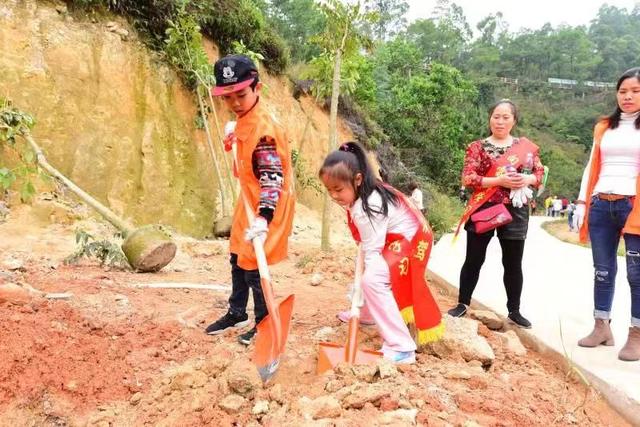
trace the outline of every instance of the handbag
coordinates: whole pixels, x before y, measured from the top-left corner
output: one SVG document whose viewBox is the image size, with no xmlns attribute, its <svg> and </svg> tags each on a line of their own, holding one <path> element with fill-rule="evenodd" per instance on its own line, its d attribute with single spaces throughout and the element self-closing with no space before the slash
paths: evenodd
<svg viewBox="0 0 640 427">
<path fill-rule="evenodd" d="M 481 234 L 494 229 L 498 227 L 509 223 L 513 221 L 513 218 L 507 209 L 504 204 L 500 203 L 474 213 L 470 218 L 473 222 L 476 234 Z"/>
</svg>

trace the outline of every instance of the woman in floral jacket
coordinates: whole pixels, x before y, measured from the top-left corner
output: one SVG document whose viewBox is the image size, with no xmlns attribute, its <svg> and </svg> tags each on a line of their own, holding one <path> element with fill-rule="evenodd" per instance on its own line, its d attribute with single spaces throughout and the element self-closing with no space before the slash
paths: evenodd
<svg viewBox="0 0 640 427">
<path fill-rule="evenodd" d="M 448 311 L 451 316 L 461 317 L 466 314 L 473 292 L 478 281 L 480 271 L 485 259 L 487 247 L 494 233 L 494 228 L 484 232 L 477 232 L 476 225 L 471 217 L 475 213 L 479 214 L 486 209 L 503 203 L 513 220 L 495 228 L 502 250 L 502 261 L 504 268 L 504 284 L 507 295 L 508 318 L 517 325 L 524 328 L 531 328 L 531 323 L 520 314 L 520 299 L 523 281 L 522 260 L 529 219 L 528 201 L 533 197 L 529 186 L 537 187 L 542 180 L 544 169 L 540 161 L 537 146 L 524 137 L 512 137 L 511 132 L 518 120 L 518 113 L 515 104 L 508 100 L 501 100 L 489 109 L 489 126 L 491 135 L 484 139 L 473 142 L 467 148 L 462 175 L 462 184 L 473 192 L 458 227 L 464 223 L 467 234 L 466 258 L 460 274 L 460 288 L 457 306 Z"/>
</svg>

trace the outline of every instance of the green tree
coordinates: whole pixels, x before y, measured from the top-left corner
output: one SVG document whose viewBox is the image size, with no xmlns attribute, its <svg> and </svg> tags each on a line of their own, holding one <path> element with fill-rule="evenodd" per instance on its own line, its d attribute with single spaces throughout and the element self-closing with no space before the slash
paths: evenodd
<svg viewBox="0 0 640 427">
<path fill-rule="evenodd" d="M 294 61 L 307 61 L 320 54 L 321 50 L 319 46 L 309 42 L 311 37 L 321 32 L 325 26 L 325 16 L 317 6 L 314 0 L 271 0 L 261 9 L 266 11 L 267 20 L 274 25 L 276 31 L 285 39 L 289 46 L 291 51 L 291 56 Z"/>
<path fill-rule="evenodd" d="M 362 34 L 358 30 L 362 25 L 375 22 L 377 16 L 373 13 L 364 11 L 359 1 L 354 4 L 345 4 L 337 0 L 328 0 L 320 6 L 326 18 L 326 25 L 324 31 L 313 39 L 324 51 L 316 62 L 315 69 L 322 71 L 316 75 L 318 82 L 326 82 L 331 78 L 331 99 L 328 149 L 328 153 L 337 147 L 337 115 L 341 84 L 341 76 L 343 56 L 347 61 L 352 57 L 359 54 L 359 48 L 370 46 L 371 42 Z M 330 206 L 328 196 L 325 191 L 323 202 L 323 212 L 321 250 L 329 250 L 330 246 L 329 210 Z M 332 78 L 326 71 L 326 65 L 329 61 L 333 63 Z"/>
<path fill-rule="evenodd" d="M 439 0 L 433 18 L 418 20 L 412 23 L 407 30 L 407 35 L 409 39 L 416 43 L 423 53 L 424 57 L 427 61 L 433 61 L 453 65 L 459 64 L 472 34 L 471 30 L 467 22 L 462 9 L 446 0 Z"/>
<path fill-rule="evenodd" d="M 402 0 L 368 0 L 365 6 L 365 11 L 377 14 L 378 19 L 375 23 L 368 25 L 364 31 L 369 34 L 372 39 L 383 41 L 393 37 L 405 29 L 407 23 L 406 16 L 409 7 L 406 1 Z"/>
</svg>

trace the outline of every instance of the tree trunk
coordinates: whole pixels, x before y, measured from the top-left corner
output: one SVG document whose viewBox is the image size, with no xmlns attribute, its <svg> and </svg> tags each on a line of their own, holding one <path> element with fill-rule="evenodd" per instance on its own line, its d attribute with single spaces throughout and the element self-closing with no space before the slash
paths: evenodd
<svg viewBox="0 0 640 427">
<path fill-rule="evenodd" d="M 125 237 L 129 235 L 133 228 L 121 219 L 113 212 L 97 200 L 80 188 L 55 168 L 49 164 L 40 148 L 29 133 L 25 131 L 23 135 L 26 140 L 35 154 L 37 163 L 41 167 L 51 175 L 59 180 L 72 191 L 77 195 L 86 203 L 94 209 L 121 232 Z"/>
<path fill-rule="evenodd" d="M 170 236 L 157 226 L 152 225 L 139 228 L 134 230 L 131 225 L 122 220 L 108 208 L 80 188 L 55 168 L 49 164 L 40 148 L 27 131 L 22 134 L 35 154 L 38 165 L 62 183 L 119 230 L 126 238 L 122 245 L 122 249 L 128 261 L 135 270 L 142 272 L 153 272 L 158 271 L 172 261 L 177 249 Z"/>
<path fill-rule="evenodd" d="M 337 145 L 337 116 L 340 88 L 341 65 L 342 53 L 342 47 L 336 50 L 332 87 L 332 92 L 330 112 L 329 131 L 328 147 L 327 154 L 334 150 Z M 321 251 L 330 251 L 330 202 L 328 193 L 325 190 L 323 197 L 322 232 L 321 233 Z M 343 42 L 344 45 L 344 37 Z"/>
</svg>

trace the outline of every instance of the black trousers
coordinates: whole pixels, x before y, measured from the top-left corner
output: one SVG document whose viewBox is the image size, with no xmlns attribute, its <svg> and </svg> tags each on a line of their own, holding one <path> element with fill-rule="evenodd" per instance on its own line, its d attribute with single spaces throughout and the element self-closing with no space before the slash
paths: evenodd
<svg viewBox="0 0 640 427">
<path fill-rule="evenodd" d="M 460 273 L 460 286 L 458 302 L 463 304 L 470 305 L 473 292 L 477 284 L 481 268 L 485 260 L 487 247 L 494 233 L 477 234 L 473 232 L 467 232 L 467 239 L 466 258 Z M 499 238 L 502 251 L 502 262 L 504 269 L 503 279 L 507 297 L 507 307 L 510 312 L 519 310 L 523 283 L 522 260 L 525 240 L 514 240 Z"/>
<path fill-rule="evenodd" d="M 237 254 L 231 254 L 230 258 L 230 262 L 232 269 L 232 292 L 229 299 L 230 313 L 236 316 L 243 316 L 246 312 L 250 288 L 253 294 L 255 320 L 257 324 L 266 316 L 268 312 L 263 293 L 261 288 L 259 270 L 245 270 L 238 266 L 237 261 L 238 257 Z"/>
</svg>

